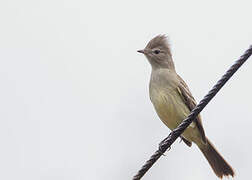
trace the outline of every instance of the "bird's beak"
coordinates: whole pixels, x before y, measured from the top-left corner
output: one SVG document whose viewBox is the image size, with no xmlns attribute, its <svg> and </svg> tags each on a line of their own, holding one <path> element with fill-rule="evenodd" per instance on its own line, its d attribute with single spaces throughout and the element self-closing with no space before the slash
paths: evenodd
<svg viewBox="0 0 252 180">
<path fill-rule="evenodd" d="M 145 54 L 145 50 L 138 50 L 137 52 L 144 54 Z"/>
</svg>

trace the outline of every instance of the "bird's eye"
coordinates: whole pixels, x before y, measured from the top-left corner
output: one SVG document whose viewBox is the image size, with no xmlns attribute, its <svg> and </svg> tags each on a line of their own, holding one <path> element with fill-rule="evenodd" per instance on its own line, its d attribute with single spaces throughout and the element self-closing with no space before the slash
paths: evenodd
<svg viewBox="0 0 252 180">
<path fill-rule="evenodd" d="M 155 55 L 156 54 L 159 54 L 160 52 L 160 50 L 154 50 Z"/>
</svg>

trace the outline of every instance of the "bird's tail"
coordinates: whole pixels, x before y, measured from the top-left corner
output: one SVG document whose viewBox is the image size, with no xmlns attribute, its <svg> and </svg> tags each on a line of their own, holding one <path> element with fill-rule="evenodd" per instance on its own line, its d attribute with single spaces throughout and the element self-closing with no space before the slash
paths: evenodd
<svg viewBox="0 0 252 180">
<path fill-rule="evenodd" d="M 233 169 L 232 168 L 218 152 L 210 141 L 207 138 L 207 143 L 204 145 L 199 146 L 200 149 L 208 161 L 213 170 L 218 177 L 221 178 L 224 176 L 229 176 L 229 175 L 233 177 L 235 174 Z"/>
</svg>

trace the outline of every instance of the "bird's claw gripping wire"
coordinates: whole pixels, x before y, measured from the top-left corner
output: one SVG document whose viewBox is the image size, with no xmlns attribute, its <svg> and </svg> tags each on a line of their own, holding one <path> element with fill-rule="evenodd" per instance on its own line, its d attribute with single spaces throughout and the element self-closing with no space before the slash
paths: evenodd
<svg viewBox="0 0 252 180">
<path fill-rule="evenodd" d="M 162 140 L 159 144 L 159 151 L 163 154 L 161 155 L 166 156 L 165 153 L 166 151 L 170 151 L 171 147 L 168 147 L 166 150 L 167 143 L 166 145 L 166 141 L 171 137 L 166 137 L 166 138 Z"/>
</svg>

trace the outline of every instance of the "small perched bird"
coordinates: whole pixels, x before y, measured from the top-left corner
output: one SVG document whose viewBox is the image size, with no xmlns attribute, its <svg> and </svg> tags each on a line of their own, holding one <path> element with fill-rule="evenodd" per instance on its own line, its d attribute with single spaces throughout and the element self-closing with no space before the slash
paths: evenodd
<svg viewBox="0 0 252 180">
<path fill-rule="evenodd" d="M 142 50 L 138 50 L 139 53 L 143 53 L 147 58 L 151 65 L 152 69 L 151 77 L 149 87 L 149 92 L 151 101 L 159 117 L 162 121 L 168 128 L 172 130 L 176 128 L 189 114 L 192 109 L 196 106 L 196 102 L 189 89 L 185 82 L 183 80 L 176 72 L 169 45 L 167 38 L 163 35 L 158 35 L 149 42 L 146 47 Z M 189 125 L 182 135 L 181 138 L 190 148 L 193 142 L 197 145 L 208 161 L 214 172 L 220 179 L 224 176 L 234 176 L 234 172 L 232 168 L 224 159 L 218 152 L 213 145 L 205 135 L 200 115 L 198 115 L 197 119 Z"/>
</svg>

